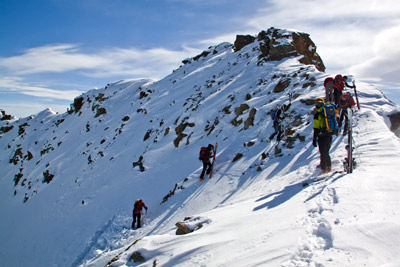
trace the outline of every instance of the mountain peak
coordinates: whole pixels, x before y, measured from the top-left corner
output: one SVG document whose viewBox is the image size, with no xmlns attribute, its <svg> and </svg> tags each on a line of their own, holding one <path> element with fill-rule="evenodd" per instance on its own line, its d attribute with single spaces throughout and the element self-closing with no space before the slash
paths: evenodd
<svg viewBox="0 0 400 267">
<path fill-rule="evenodd" d="M 324 63 L 316 51 L 316 46 L 310 38 L 308 34 L 300 32 L 290 31 L 278 29 L 272 27 L 265 31 L 261 31 L 257 36 L 245 35 L 237 35 L 234 44 L 234 51 L 237 52 L 243 49 L 244 47 L 257 41 L 260 53 L 259 58 L 260 60 L 271 61 L 278 61 L 288 57 L 302 56 L 299 60 L 299 62 L 307 65 L 315 65 L 318 70 L 324 72 L 325 68 Z"/>
</svg>

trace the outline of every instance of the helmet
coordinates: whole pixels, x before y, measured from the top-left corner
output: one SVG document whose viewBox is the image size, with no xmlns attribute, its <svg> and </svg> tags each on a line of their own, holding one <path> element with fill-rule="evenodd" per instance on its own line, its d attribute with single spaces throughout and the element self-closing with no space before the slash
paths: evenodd
<svg viewBox="0 0 400 267">
<path fill-rule="evenodd" d="M 315 104 L 317 108 L 320 108 L 324 106 L 324 99 L 322 98 L 318 98 L 315 100 Z"/>
</svg>

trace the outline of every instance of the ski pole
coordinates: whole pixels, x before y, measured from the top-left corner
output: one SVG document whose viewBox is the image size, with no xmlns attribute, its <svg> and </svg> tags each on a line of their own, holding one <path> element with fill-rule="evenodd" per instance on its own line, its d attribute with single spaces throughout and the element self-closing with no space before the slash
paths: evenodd
<svg viewBox="0 0 400 267">
<path fill-rule="evenodd" d="M 360 106 L 359 102 L 356 88 L 355 82 L 354 79 L 352 83 L 353 83 L 353 87 L 356 99 L 357 105 L 358 110 L 360 110 Z"/>
</svg>

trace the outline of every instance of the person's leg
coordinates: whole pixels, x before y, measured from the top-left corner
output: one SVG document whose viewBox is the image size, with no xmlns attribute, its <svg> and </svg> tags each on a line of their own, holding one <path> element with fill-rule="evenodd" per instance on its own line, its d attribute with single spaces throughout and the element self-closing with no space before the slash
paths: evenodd
<svg viewBox="0 0 400 267">
<path fill-rule="evenodd" d="M 209 175 L 211 171 L 211 165 L 212 165 L 210 161 L 208 161 L 207 164 L 207 170 L 206 174 Z"/>
<path fill-rule="evenodd" d="M 327 171 L 329 171 L 329 173 L 332 169 L 331 164 L 332 166 L 331 162 L 331 158 L 329 152 L 331 147 L 332 141 L 332 135 L 327 135 L 326 138 L 327 139 L 326 142 L 326 152 L 325 150 L 326 155 L 326 159 Z"/>
<path fill-rule="evenodd" d="M 135 228 L 136 219 L 136 215 L 134 213 L 133 216 L 132 228 Z"/>
<path fill-rule="evenodd" d="M 203 168 L 202 172 L 200 176 L 200 179 L 204 179 L 203 178 L 207 169 L 207 162 L 205 161 L 203 161 Z"/>
<path fill-rule="evenodd" d="M 278 123 L 277 126 L 276 131 L 277 129 L 278 134 L 277 139 L 278 143 L 281 139 L 281 137 L 283 132 L 282 125 Z"/>
<path fill-rule="evenodd" d="M 329 150 L 329 145 L 328 140 L 325 135 L 323 135 L 318 138 L 318 144 L 320 155 L 320 163 L 321 169 L 323 173 L 328 171 L 327 170 L 328 166 L 330 166 L 331 165 L 327 163 L 330 163 Z"/>
<path fill-rule="evenodd" d="M 140 228 L 141 226 L 141 214 L 139 214 L 141 213 L 137 214 L 137 228 Z"/>
</svg>

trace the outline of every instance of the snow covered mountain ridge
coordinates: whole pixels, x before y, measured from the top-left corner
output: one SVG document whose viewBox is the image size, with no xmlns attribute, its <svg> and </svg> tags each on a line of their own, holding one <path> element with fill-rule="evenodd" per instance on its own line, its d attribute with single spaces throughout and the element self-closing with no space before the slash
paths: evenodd
<svg viewBox="0 0 400 267">
<path fill-rule="evenodd" d="M 335 227 L 349 227 L 350 217 L 337 215 L 332 211 L 342 203 L 347 203 L 339 212 L 348 212 L 348 190 L 358 186 L 358 177 L 366 177 L 382 155 L 368 154 L 380 143 L 386 167 L 380 179 L 398 190 L 399 183 L 389 178 L 399 174 L 394 162 L 400 158 L 399 140 L 389 130 L 400 131 L 395 119 L 400 110 L 377 89 L 365 83 L 357 83 L 362 110 L 356 114 L 356 138 L 363 159 L 354 174 L 335 178 L 324 184 L 303 189 L 300 182 L 315 178 L 319 152 L 310 145 L 312 136 L 312 118 L 310 114 L 315 98 L 324 95 L 323 82 L 327 75 L 322 61 L 316 52 L 316 47 L 307 34 L 271 28 L 254 36 L 238 36 L 234 44 L 224 43 L 211 47 L 198 56 L 183 60 L 183 65 L 161 81 L 141 80 L 120 81 L 78 96 L 67 113 L 58 115 L 49 110 L 18 120 L 2 112 L 0 126 L 0 163 L 1 193 L 0 210 L 8 216 L 0 223 L 1 257 L 6 265 L 21 266 L 103 266 L 108 263 L 113 265 L 174 266 L 261 266 L 296 266 L 331 265 L 335 257 L 338 261 L 337 266 L 360 265 L 368 254 L 372 263 L 380 264 L 399 262 L 397 255 L 389 243 L 400 244 L 400 238 L 395 236 L 389 240 L 380 240 L 386 250 L 384 259 L 367 249 L 373 241 L 358 237 L 368 245 L 357 250 L 342 247 L 344 234 L 335 234 Z M 276 105 L 288 102 L 288 93 L 295 97 L 286 122 L 285 138 L 280 144 L 267 142 L 273 131 L 269 113 Z M 198 183 L 201 165 L 197 159 L 199 147 L 217 142 L 219 146 L 215 178 Z M 385 205 L 374 218 L 379 221 L 385 214 L 387 222 L 379 233 L 396 233 L 399 228 L 397 213 L 393 211 L 396 195 L 385 192 Z M 141 197 L 149 208 L 146 225 L 138 231 L 130 230 L 132 202 Z M 203 225 L 201 229 L 182 238 L 175 236 L 175 223 L 190 215 L 187 225 Z M 331 150 L 338 171 L 345 154 L 343 138 L 338 137 Z M 145 257 L 144 262 L 135 262 L 131 257 L 136 251 Z M 365 190 L 359 196 L 366 206 L 370 204 L 365 196 L 372 192 Z M 363 219 L 368 220 L 368 212 L 358 209 Z M 363 225 L 358 228 L 371 229 Z"/>
</svg>

